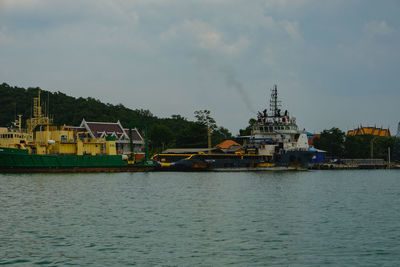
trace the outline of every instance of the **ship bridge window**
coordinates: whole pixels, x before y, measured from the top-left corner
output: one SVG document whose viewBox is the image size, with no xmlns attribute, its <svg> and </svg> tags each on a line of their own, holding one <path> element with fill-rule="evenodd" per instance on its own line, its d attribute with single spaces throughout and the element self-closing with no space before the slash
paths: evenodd
<svg viewBox="0 0 400 267">
<path fill-rule="evenodd" d="M 61 135 L 61 140 L 62 142 L 66 142 L 67 140 L 67 136 L 65 135 Z"/>
</svg>

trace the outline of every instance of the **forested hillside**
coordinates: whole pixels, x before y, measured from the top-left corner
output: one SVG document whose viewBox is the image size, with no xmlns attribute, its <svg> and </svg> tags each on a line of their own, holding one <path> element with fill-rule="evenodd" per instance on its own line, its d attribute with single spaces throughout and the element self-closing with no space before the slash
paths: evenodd
<svg viewBox="0 0 400 267">
<path fill-rule="evenodd" d="M 48 105 L 51 117 L 54 119 L 54 125 L 68 125 L 79 126 L 83 118 L 87 121 L 115 122 L 119 119 L 124 127 L 139 125 L 148 127 L 150 144 L 152 152 L 157 152 L 169 147 L 207 147 L 207 122 L 197 116 L 198 121 L 190 121 L 179 115 L 173 115 L 169 118 L 159 118 L 153 115 L 149 110 L 137 109 L 130 109 L 120 104 L 119 105 L 105 104 L 94 98 L 76 98 L 65 94 L 61 92 L 52 92 L 41 90 L 42 106 Z M 15 120 L 17 115 L 23 115 L 23 121 L 31 117 L 33 98 L 37 96 L 39 88 L 26 88 L 13 87 L 5 83 L 0 85 L 0 126 L 10 126 L 11 122 Z M 226 129 L 222 127 L 218 127 L 211 117 L 211 125 L 213 129 L 212 138 L 213 145 L 217 144 L 228 138 L 232 137 L 231 133 Z M 204 114 L 204 110 L 197 113 Z"/>
</svg>

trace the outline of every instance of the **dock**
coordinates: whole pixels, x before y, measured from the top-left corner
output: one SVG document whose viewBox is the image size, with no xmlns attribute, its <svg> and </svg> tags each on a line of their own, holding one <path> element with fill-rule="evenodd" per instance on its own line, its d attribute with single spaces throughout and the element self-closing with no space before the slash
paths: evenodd
<svg viewBox="0 0 400 267">
<path fill-rule="evenodd" d="M 385 169 L 392 166 L 392 164 L 390 164 L 382 159 L 341 159 L 336 162 L 329 162 L 318 164 L 316 164 L 312 165 L 310 169 L 328 170 L 331 169 Z"/>
</svg>

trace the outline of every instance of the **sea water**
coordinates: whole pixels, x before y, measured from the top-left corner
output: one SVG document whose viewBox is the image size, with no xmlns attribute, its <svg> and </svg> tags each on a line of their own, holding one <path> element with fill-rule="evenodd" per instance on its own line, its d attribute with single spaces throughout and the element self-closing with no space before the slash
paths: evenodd
<svg viewBox="0 0 400 267">
<path fill-rule="evenodd" d="M 29 266 L 33 265 L 62 266 L 66 265 L 91 266 L 195 266 L 321 266 L 325 265 L 348 266 L 400 266 L 400 170 L 355 170 L 343 171 L 205 173 L 111 173 L 89 174 L 0 174 L 0 265 Z"/>
</svg>

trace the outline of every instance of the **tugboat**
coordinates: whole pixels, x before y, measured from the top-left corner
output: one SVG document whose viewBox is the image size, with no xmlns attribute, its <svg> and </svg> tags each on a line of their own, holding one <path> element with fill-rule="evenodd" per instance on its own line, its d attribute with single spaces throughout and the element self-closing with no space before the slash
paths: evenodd
<svg viewBox="0 0 400 267">
<path fill-rule="evenodd" d="M 263 112 L 258 112 L 258 117 L 256 122 L 252 128 L 251 135 L 237 137 L 244 142 L 237 150 L 226 153 L 215 150 L 213 152 L 207 151 L 189 154 L 180 154 L 176 156 L 173 154 L 158 154 L 152 157 L 158 164 L 158 169 L 177 171 L 253 171 L 278 170 L 307 170 L 310 162 L 315 153 L 309 150 L 307 135 L 305 132 L 299 130 L 295 118 L 290 116 L 288 111 L 281 112 L 281 103 L 278 99 L 278 91 L 275 84 L 271 91 L 270 108 L 270 113 L 266 108 Z"/>
</svg>

